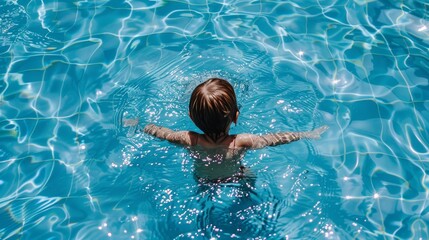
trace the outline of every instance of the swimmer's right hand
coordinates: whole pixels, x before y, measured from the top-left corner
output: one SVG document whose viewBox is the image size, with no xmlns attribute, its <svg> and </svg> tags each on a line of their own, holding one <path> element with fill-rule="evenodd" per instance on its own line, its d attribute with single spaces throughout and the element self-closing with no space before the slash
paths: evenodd
<svg viewBox="0 0 429 240">
<path fill-rule="evenodd" d="M 321 134 L 323 134 L 329 127 L 326 125 L 323 126 L 318 128 L 313 130 L 314 131 L 307 132 L 305 137 L 311 139 L 319 139 Z"/>
</svg>

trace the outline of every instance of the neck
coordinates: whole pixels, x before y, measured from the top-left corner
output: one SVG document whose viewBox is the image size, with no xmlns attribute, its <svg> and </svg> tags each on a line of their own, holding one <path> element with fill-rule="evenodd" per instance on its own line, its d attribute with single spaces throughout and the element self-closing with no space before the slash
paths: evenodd
<svg viewBox="0 0 429 240">
<path fill-rule="evenodd" d="M 223 132 L 225 133 L 222 133 L 217 136 L 213 136 L 206 134 L 205 134 L 209 140 L 213 142 L 213 143 L 217 143 L 221 142 L 226 139 L 229 135 L 229 133 L 227 132 Z"/>
</svg>

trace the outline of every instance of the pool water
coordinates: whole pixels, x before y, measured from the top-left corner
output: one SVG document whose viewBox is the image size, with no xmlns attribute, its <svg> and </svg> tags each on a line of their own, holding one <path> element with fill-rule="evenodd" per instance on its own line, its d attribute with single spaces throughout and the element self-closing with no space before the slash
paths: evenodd
<svg viewBox="0 0 429 240">
<path fill-rule="evenodd" d="M 283 1 L 143 1 L 101 0 L 97 1 L 39 0 L 2 0 L 0 11 L 0 239 L 354 239 L 429 239 L 429 133 L 429 5 L 426 0 L 392 1 L 355 0 Z M 199 184 L 194 179 L 192 158 L 187 150 L 141 133 L 133 135 L 122 123 L 124 119 L 139 118 L 140 124 L 153 123 L 174 129 L 199 131 L 188 118 L 187 103 L 195 85 L 210 77 L 221 77 L 229 80 L 235 87 L 241 111 L 237 126 L 232 126 L 231 133 L 249 132 L 256 134 L 283 131 L 307 131 L 323 125 L 330 127 L 320 140 L 303 140 L 286 145 L 247 151 L 242 162 L 256 174 L 254 186 L 237 183 Z"/>
</svg>

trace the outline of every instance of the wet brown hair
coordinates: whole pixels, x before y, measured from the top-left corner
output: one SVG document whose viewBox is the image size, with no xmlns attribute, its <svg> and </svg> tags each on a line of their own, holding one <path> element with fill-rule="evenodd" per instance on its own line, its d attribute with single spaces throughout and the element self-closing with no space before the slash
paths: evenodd
<svg viewBox="0 0 429 240">
<path fill-rule="evenodd" d="M 200 129 L 213 140 L 217 141 L 221 135 L 227 131 L 227 129 L 234 120 L 238 111 L 236 96 L 232 85 L 226 80 L 218 78 L 210 78 L 196 87 L 192 93 L 189 105 L 189 113 L 192 120 L 199 129 Z"/>
</svg>

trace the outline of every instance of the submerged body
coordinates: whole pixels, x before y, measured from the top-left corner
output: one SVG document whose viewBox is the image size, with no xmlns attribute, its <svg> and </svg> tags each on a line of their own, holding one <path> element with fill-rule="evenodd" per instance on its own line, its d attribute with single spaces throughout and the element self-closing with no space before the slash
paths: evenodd
<svg viewBox="0 0 429 240">
<path fill-rule="evenodd" d="M 190 154 L 194 161 L 194 174 L 197 180 L 207 182 L 223 182 L 241 178 L 244 177 L 244 172 L 245 168 L 242 163 L 242 159 L 244 155 L 245 151 L 244 149 L 237 149 L 219 148 L 207 149 L 197 146 L 190 148 Z"/>
<path fill-rule="evenodd" d="M 153 124 L 149 124 L 144 128 L 144 132 L 158 138 L 167 140 L 174 143 L 189 147 L 191 155 L 194 159 L 195 176 L 199 179 L 205 179 L 209 181 L 224 181 L 230 178 L 241 178 L 249 175 L 249 171 L 246 167 L 242 165 L 242 159 L 247 149 L 257 149 L 269 146 L 273 146 L 281 144 L 285 144 L 305 138 L 314 139 L 319 137 L 327 128 L 326 126 L 321 127 L 312 131 L 304 132 L 289 132 L 261 135 L 247 134 L 225 135 L 216 141 L 212 140 L 209 136 L 190 131 L 174 131 L 168 128 L 157 126 Z"/>
</svg>

